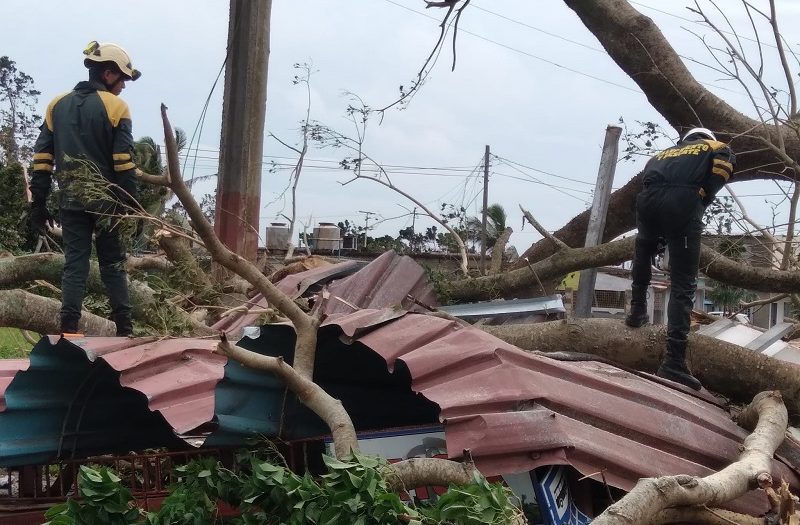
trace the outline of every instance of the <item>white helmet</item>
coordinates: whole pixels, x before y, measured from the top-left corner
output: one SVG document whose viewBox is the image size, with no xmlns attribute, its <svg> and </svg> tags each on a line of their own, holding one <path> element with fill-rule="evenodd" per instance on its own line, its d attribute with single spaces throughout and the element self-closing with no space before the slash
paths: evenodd
<svg viewBox="0 0 800 525">
<path fill-rule="evenodd" d="M 706 128 L 701 127 L 693 128 L 686 133 L 681 141 L 686 141 L 690 136 L 695 135 L 700 135 L 712 140 L 717 140 L 713 132 Z"/>
<path fill-rule="evenodd" d="M 99 43 L 96 41 L 91 41 L 83 52 L 86 56 L 84 60 L 84 64 L 87 68 L 91 68 L 94 63 L 112 62 L 119 68 L 120 72 L 130 80 L 135 81 L 141 76 L 141 72 L 133 68 L 129 55 L 123 48 L 116 44 L 112 43 Z"/>
</svg>

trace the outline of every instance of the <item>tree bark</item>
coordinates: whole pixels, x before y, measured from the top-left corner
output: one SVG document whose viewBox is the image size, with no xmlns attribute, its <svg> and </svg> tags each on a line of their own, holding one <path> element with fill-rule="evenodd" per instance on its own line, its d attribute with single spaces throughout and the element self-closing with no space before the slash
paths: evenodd
<svg viewBox="0 0 800 525">
<path fill-rule="evenodd" d="M 60 334 L 60 311 L 61 305 L 59 301 L 29 293 L 22 290 L 0 290 L 0 326 L 18 328 L 44 334 Z M 83 311 L 79 325 L 79 329 L 83 334 L 101 336 L 113 336 L 116 332 L 115 323 L 85 311 Z"/>
<path fill-rule="evenodd" d="M 721 471 L 703 478 L 686 475 L 667 476 L 641 479 L 633 489 L 622 499 L 609 507 L 591 523 L 598 525 L 643 525 L 657 523 L 656 518 L 660 511 L 671 508 L 703 505 L 710 506 L 718 505 L 736 498 L 756 487 L 770 487 L 772 483 L 771 473 L 771 463 L 774 453 L 784 438 L 788 421 L 786 409 L 781 401 L 780 393 L 774 392 L 762 392 L 757 395 L 747 410 L 758 412 L 758 423 L 754 431 L 744 440 L 743 449 L 738 460 Z"/>
<path fill-rule="evenodd" d="M 160 236 L 158 241 L 159 245 L 173 265 L 176 271 L 180 273 L 183 283 L 184 290 L 191 290 L 197 295 L 201 295 L 205 291 L 214 290 L 214 284 L 211 279 L 209 273 L 202 269 L 197 259 L 191 251 L 188 240 L 182 237 L 172 236 L 168 234 Z"/>
<path fill-rule="evenodd" d="M 481 326 L 481 329 L 524 350 L 548 353 L 565 351 L 595 355 L 628 368 L 650 373 L 655 373 L 666 347 L 666 335 L 664 326 L 647 326 L 635 329 L 628 328 L 622 321 L 607 319 L 572 319 L 534 324 L 489 326 Z M 800 366 L 768 357 L 736 345 L 690 332 L 687 358 L 690 369 L 706 388 L 738 402 L 746 403 L 758 393 L 767 390 L 779 390 L 792 417 L 800 416 Z"/>
<path fill-rule="evenodd" d="M 766 150 L 763 142 L 753 137 L 769 135 L 773 144 L 779 144 L 778 132 L 760 127 L 760 122 L 745 115 L 715 95 L 694 79 L 679 56 L 652 20 L 638 12 L 626 0 L 564 0 L 593 34 L 615 62 L 643 91 L 651 105 L 679 132 L 701 125 L 714 131 L 721 140 L 729 140 L 733 150 L 738 152 L 736 180 L 768 179 L 775 178 L 774 174 L 761 171 L 761 167 L 772 163 L 770 171 L 779 171 L 783 165 L 773 152 Z M 800 137 L 786 126 L 782 126 L 780 132 L 786 145 L 786 152 L 793 158 L 800 156 Z M 793 177 L 789 171 L 785 177 Z"/>
<path fill-rule="evenodd" d="M 523 267 L 498 274 L 447 282 L 441 286 L 441 292 L 451 300 L 460 302 L 543 295 L 547 293 L 547 283 L 555 279 L 561 279 L 570 272 L 608 265 L 617 265 L 633 258 L 635 237 L 629 237 L 593 247 L 561 249 L 543 260 L 533 263 L 522 260 Z M 707 246 L 701 246 L 700 269 L 706 276 L 721 282 L 750 290 L 777 293 L 791 293 L 800 292 L 800 270 L 789 271 L 758 267 L 730 259 Z M 544 239 L 545 244 L 554 246 L 550 240 Z"/>
<path fill-rule="evenodd" d="M 489 274 L 498 274 L 501 272 L 503 260 L 505 253 L 506 246 L 510 237 L 513 233 L 513 229 L 511 227 L 507 227 L 502 233 L 492 247 L 492 252 L 490 268 Z"/>
<path fill-rule="evenodd" d="M 399 492 L 412 488 L 424 486 L 436 486 L 463 485 L 470 483 L 475 469 L 473 463 L 463 463 L 435 458 L 414 458 L 386 465 L 382 473 L 392 490 Z"/>
<path fill-rule="evenodd" d="M 507 271 L 500 274 L 448 282 L 441 286 L 442 295 L 458 302 L 465 302 L 494 299 L 501 297 L 507 298 L 521 295 L 532 296 L 545 294 L 545 283 L 553 279 L 560 278 L 573 271 L 587 268 L 618 264 L 632 257 L 634 237 L 589 248 L 562 250 L 554 253 L 544 260 L 529 264 L 523 260 L 524 267 Z"/>
<path fill-rule="evenodd" d="M 680 133 L 698 125 L 713 129 L 723 139 L 739 134 L 746 134 L 731 141 L 731 146 L 738 152 L 736 180 L 769 179 L 777 177 L 760 169 L 766 167 L 771 171 L 780 172 L 783 165 L 774 154 L 766 150 L 763 143 L 746 132 L 757 126 L 758 122 L 746 116 L 709 91 L 694 79 L 678 55 L 652 20 L 635 10 L 626 0 L 564 0 L 566 5 L 573 10 L 621 69 L 641 88 L 651 105 Z M 612 193 L 604 236 L 604 243 L 635 228 L 635 198 L 641 186 L 641 173 L 620 189 Z M 583 246 L 589 214 L 588 210 L 573 218 L 568 224 L 556 231 L 555 236 L 574 247 Z M 556 251 L 548 241 L 542 240 L 529 247 L 512 269 L 523 268 L 525 256 L 532 262 L 539 261 Z M 800 138 L 784 126 L 781 130 L 788 154 L 795 159 L 800 155 Z M 773 143 L 778 143 L 775 129 L 762 130 L 757 133 L 769 133 Z"/>
<path fill-rule="evenodd" d="M 154 290 L 145 284 L 131 280 L 129 287 L 134 319 L 141 321 L 153 327 L 167 327 L 176 323 L 189 327 L 193 336 L 212 335 L 216 333 L 207 326 L 192 318 L 186 311 L 158 298 Z M 60 284 L 64 261 L 63 254 L 49 252 L 45 253 L 0 258 L 0 287 L 20 286 L 24 283 L 39 280 Z M 98 293 L 105 293 L 97 262 L 91 261 L 87 284 L 87 290 Z M 96 329 L 95 325 L 91 323 L 91 329 L 86 329 L 85 334 L 102 335 Z M 58 326 L 53 330 L 39 333 L 58 333 Z M 145 264 L 161 265 L 155 261 L 150 261 Z M 20 324 L 19 328 L 26 328 Z M 60 308 L 53 312 L 58 312 Z"/>
</svg>

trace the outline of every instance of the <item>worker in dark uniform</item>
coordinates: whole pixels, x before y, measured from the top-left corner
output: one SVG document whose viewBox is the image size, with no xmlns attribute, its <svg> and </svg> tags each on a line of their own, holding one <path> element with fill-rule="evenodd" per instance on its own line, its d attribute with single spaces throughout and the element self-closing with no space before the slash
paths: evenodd
<svg viewBox="0 0 800 525">
<path fill-rule="evenodd" d="M 116 44 L 92 42 L 84 51 L 84 64 L 88 69 L 89 80 L 78 83 L 72 91 L 57 97 L 48 105 L 40 134 L 35 144 L 33 174 L 31 180 L 31 226 L 34 233 L 42 233 L 51 219 L 46 203 L 51 187 L 51 175 L 55 175 L 60 190 L 59 201 L 65 259 L 62 286 L 61 330 L 65 333 L 77 333 L 90 264 L 91 244 L 93 234 L 102 279 L 107 291 L 118 337 L 132 334 L 132 321 L 125 261 L 126 255 L 118 234 L 118 216 L 124 208 L 120 203 L 131 203 L 136 197 L 136 189 L 131 116 L 127 104 L 118 96 L 125 87 L 125 81 L 136 81 L 142 73 L 133 68 L 128 54 Z M 88 197 L 77 190 L 76 175 L 81 168 L 85 173 L 88 165 L 108 182 L 105 198 Z"/>
<path fill-rule="evenodd" d="M 686 353 L 691 311 L 693 307 L 699 263 L 703 213 L 734 172 L 735 156 L 727 145 L 718 141 L 709 129 L 695 128 L 690 130 L 678 144 L 659 153 L 650 159 L 644 169 L 643 188 L 636 201 L 637 232 L 632 272 L 632 299 L 626 324 L 631 327 L 640 327 L 649 321 L 647 310 L 647 292 L 651 279 L 651 259 L 659 249 L 659 238 L 665 241 L 669 253 L 671 289 L 668 307 L 667 349 L 656 375 L 684 384 L 698 391 L 702 385 L 691 373 L 686 365 Z"/>
</svg>

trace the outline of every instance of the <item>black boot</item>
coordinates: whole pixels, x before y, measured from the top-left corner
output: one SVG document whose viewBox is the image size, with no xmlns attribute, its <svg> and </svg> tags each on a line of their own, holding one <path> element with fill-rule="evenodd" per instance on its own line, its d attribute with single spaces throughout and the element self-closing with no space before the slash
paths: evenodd
<svg viewBox="0 0 800 525">
<path fill-rule="evenodd" d="M 634 285 L 632 287 L 632 298 L 630 306 L 630 310 L 625 320 L 626 325 L 633 328 L 638 328 L 645 325 L 649 322 L 649 317 L 647 313 L 646 287 L 642 287 Z"/>
<path fill-rule="evenodd" d="M 701 390 L 702 384 L 691 373 L 687 367 L 685 361 L 687 341 L 681 341 L 673 339 L 668 339 L 667 344 L 667 351 L 663 360 L 656 373 L 657 376 L 677 382 L 695 390 Z"/>
<path fill-rule="evenodd" d="M 129 337 L 133 335 L 133 330 L 131 317 L 126 315 L 120 315 L 118 316 L 114 316 L 114 321 L 116 325 L 116 337 Z"/>
<path fill-rule="evenodd" d="M 78 320 L 70 319 L 65 319 L 62 317 L 60 325 L 60 333 L 65 334 L 75 334 L 79 333 L 79 324 Z"/>
</svg>

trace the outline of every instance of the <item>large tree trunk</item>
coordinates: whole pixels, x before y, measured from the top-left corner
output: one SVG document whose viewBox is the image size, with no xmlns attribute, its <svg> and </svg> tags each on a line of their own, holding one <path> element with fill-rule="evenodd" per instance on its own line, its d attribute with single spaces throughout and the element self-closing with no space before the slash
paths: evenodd
<svg viewBox="0 0 800 525">
<path fill-rule="evenodd" d="M 737 153 L 737 180 L 774 179 L 781 168 L 774 165 L 768 169 L 774 173 L 760 171 L 764 166 L 777 161 L 775 154 L 764 148 L 764 144 L 753 136 L 771 134 L 774 144 L 778 143 L 776 131 L 758 128 L 759 122 L 743 114 L 709 91 L 692 76 L 681 59 L 652 20 L 638 12 L 626 0 L 564 0 L 566 5 L 573 9 L 587 28 L 591 31 L 618 66 L 642 89 L 652 106 L 679 132 L 700 125 L 712 129 L 724 140 L 731 140 L 731 145 Z M 787 153 L 794 158 L 800 157 L 800 137 L 784 126 L 780 131 L 786 143 Z M 790 170 L 782 178 L 794 176 Z"/>
<path fill-rule="evenodd" d="M 565 4 L 573 10 L 617 64 L 642 90 L 653 107 L 680 133 L 698 125 L 713 129 L 724 140 L 754 129 L 758 123 L 740 112 L 712 93 L 694 79 L 678 55 L 652 20 L 638 12 L 626 0 L 564 0 Z M 775 129 L 762 130 L 737 137 L 730 142 L 737 154 L 737 167 L 736 180 L 768 179 L 776 178 L 775 172 L 780 172 L 783 165 L 774 154 L 766 150 L 763 143 L 753 137 L 754 134 L 770 134 L 774 143 L 778 143 Z M 612 194 L 604 236 L 605 242 L 635 228 L 634 204 L 641 183 L 640 174 Z M 568 224 L 556 231 L 555 236 L 574 247 L 583 246 L 589 214 L 588 210 L 574 217 Z M 541 260 L 554 252 L 554 247 L 545 239 L 530 246 L 512 268 L 522 268 L 526 256 L 530 262 Z M 793 158 L 800 156 L 800 138 L 791 130 L 781 129 L 787 152 Z M 792 175 L 791 170 L 780 178 Z"/>
<path fill-rule="evenodd" d="M 632 258 L 635 238 L 629 237 L 590 248 L 571 248 L 558 250 L 545 259 L 531 264 L 523 261 L 523 267 L 499 274 L 448 282 L 441 285 L 440 292 L 451 300 L 457 302 L 465 302 L 503 298 L 546 295 L 547 283 L 564 277 L 570 272 L 607 265 L 617 265 Z M 800 293 L 800 271 L 788 271 L 757 267 L 729 259 L 704 244 L 701 248 L 700 270 L 709 277 L 721 282 L 749 290 L 778 293 Z M 546 243 L 553 244 L 550 240 L 544 239 Z"/>
<path fill-rule="evenodd" d="M 59 301 L 29 293 L 22 290 L 0 290 L 0 326 L 9 327 L 14 327 L 43 334 L 60 334 L 60 311 L 61 305 Z M 79 329 L 82 333 L 103 336 L 114 336 L 116 328 L 113 322 L 85 311 L 83 311 L 79 325 Z"/>
<path fill-rule="evenodd" d="M 154 290 L 145 284 L 137 281 L 130 281 L 130 295 L 134 318 L 154 327 L 163 327 L 167 334 L 179 326 L 187 327 L 188 331 L 198 336 L 215 334 L 213 330 L 193 318 L 184 310 L 158 297 Z M 49 252 L 37 254 L 0 258 L 0 287 L 20 286 L 28 282 L 40 280 L 59 285 L 63 271 L 64 255 Z M 99 267 L 96 261 L 91 261 L 87 284 L 87 290 L 98 293 L 106 293 L 100 276 Z M 90 324 L 83 329 L 88 335 L 106 335 L 105 332 L 96 330 L 95 324 Z M 55 329 L 37 330 L 41 333 L 58 333 L 59 327 L 56 325 Z M 147 264 L 159 265 L 159 259 L 151 259 Z M 7 324 L 4 326 L 25 327 L 17 324 Z M 137 260 L 137 264 L 143 261 Z"/>
<path fill-rule="evenodd" d="M 628 328 L 622 321 L 606 319 L 573 319 L 534 324 L 490 326 L 480 326 L 483 330 L 525 350 L 546 352 L 571 352 L 596 355 L 631 369 L 654 373 L 666 348 L 666 334 L 663 326 L 647 326 L 635 329 Z M 800 366 L 771 358 L 739 346 L 712 338 L 689 333 L 688 363 L 694 374 L 706 388 L 738 402 L 746 403 L 761 391 L 780 390 L 788 410 L 795 417 L 800 416 Z"/>
</svg>

